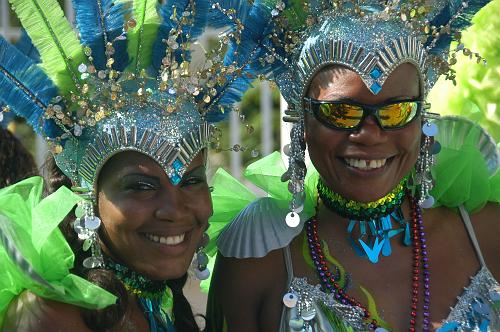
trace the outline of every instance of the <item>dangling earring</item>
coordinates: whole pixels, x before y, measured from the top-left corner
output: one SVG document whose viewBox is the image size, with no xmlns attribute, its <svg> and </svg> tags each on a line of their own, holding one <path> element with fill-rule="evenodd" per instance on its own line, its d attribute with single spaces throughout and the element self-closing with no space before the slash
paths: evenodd
<svg viewBox="0 0 500 332">
<path fill-rule="evenodd" d="M 281 180 L 284 182 L 289 181 L 288 185 L 288 189 L 293 196 L 289 207 L 290 211 L 286 216 L 285 220 L 287 225 L 290 227 L 297 227 L 300 223 L 300 218 L 299 213 L 303 211 L 305 198 L 304 187 L 304 181 L 307 170 L 305 162 L 305 152 L 306 146 L 304 138 L 304 116 L 302 112 L 300 117 L 291 129 L 291 141 L 289 149 L 289 166 L 286 172 L 282 176 Z"/>
<path fill-rule="evenodd" d="M 91 250 L 91 256 L 84 259 L 83 264 L 84 267 L 90 269 L 104 266 L 104 261 L 99 243 L 98 234 L 98 230 L 101 224 L 101 220 L 94 213 L 94 204 L 95 200 L 93 194 L 82 188 L 73 188 L 71 189 L 77 193 L 85 199 L 77 205 L 75 212 L 76 219 L 73 223 L 73 228 L 78 235 L 79 239 L 84 240 L 83 249 L 85 251 Z"/>
<path fill-rule="evenodd" d="M 204 280 L 208 279 L 210 275 L 210 271 L 207 266 L 209 261 L 208 255 L 204 251 L 205 247 L 209 244 L 209 237 L 207 233 L 203 233 L 203 235 L 199 245 L 194 255 L 193 260 L 191 264 L 192 269 L 196 278 L 200 280 Z"/>
<path fill-rule="evenodd" d="M 423 117 L 424 121 L 422 126 L 423 140 L 421 144 L 419 156 L 416 163 L 416 173 L 414 177 L 413 185 L 416 185 L 420 187 L 420 191 L 418 197 L 418 204 L 423 208 L 430 208 L 434 205 L 435 201 L 434 197 L 429 194 L 434 185 L 431 172 L 431 168 L 435 163 L 435 156 L 440 150 L 440 143 L 434 139 L 438 132 L 438 127 L 436 123 L 430 122 L 431 119 L 438 119 L 440 114 L 423 111 Z M 426 103 L 426 109 L 430 107 L 430 105 Z"/>
</svg>

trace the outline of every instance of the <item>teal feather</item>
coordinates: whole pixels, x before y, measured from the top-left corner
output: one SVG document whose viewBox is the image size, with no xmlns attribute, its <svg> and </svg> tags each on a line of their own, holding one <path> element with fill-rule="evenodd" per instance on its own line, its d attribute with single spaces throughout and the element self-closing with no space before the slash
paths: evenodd
<svg viewBox="0 0 500 332">
<path fill-rule="evenodd" d="M 31 59 L 23 54 L 15 47 L 0 37 L 0 90 L 4 92 L 0 95 L 1 101 L 7 105 L 18 115 L 24 117 L 27 121 L 37 132 L 41 132 L 42 121 L 45 108 L 53 97 L 57 96 L 58 90 L 42 69 Z"/>
<path fill-rule="evenodd" d="M 166 0 L 168 1 L 159 8 L 159 14 L 161 18 L 161 23 L 153 48 L 153 54 L 152 63 L 155 70 L 158 71 L 161 66 L 161 61 L 166 52 L 166 44 L 162 41 L 168 39 L 171 30 L 177 28 L 178 23 L 172 20 L 175 7 L 175 17 L 180 20 L 184 11 L 191 11 L 194 9 L 195 16 L 189 18 L 193 20 L 193 23 L 183 27 L 183 32 L 177 41 L 178 43 L 196 40 L 203 32 L 207 22 L 207 17 L 210 6 L 210 2 L 206 0 L 199 1 L 181 0 Z M 184 51 L 179 49 L 175 54 L 177 61 L 185 60 L 189 61 L 191 57 L 189 51 Z M 186 34 L 189 34 L 189 40 L 185 39 Z"/>
<path fill-rule="evenodd" d="M 125 3 L 112 0 L 72 0 L 75 13 L 75 18 L 77 27 L 80 33 L 80 39 L 82 44 L 91 48 L 92 50 L 93 63 L 98 70 L 106 69 L 107 56 L 105 54 L 107 42 L 112 42 L 115 51 L 112 56 L 114 60 L 113 66 L 114 70 L 123 71 L 128 63 L 128 55 L 126 51 L 126 39 L 117 38 L 122 34 L 125 23 L 125 17 L 130 14 L 130 7 Z"/>
</svg>

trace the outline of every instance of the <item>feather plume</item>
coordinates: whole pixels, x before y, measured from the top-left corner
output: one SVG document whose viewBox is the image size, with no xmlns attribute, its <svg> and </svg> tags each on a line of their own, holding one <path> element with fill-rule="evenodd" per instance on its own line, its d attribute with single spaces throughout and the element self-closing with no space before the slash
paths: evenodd
<svg viewBox="0 0 500 332">
<path fill-rule="evenodd" d="M 46 105 L 50 104 L 50 100 L 58 94 L 57 89 L 41 68 L 38 67 L 33 60 L 22 54 L 18 49 L 11 45 L 4 39 L 0 37 L 0 79 L 1 101 L 8 105 L 14 112 L 20 116 L 24 117 L 27 121 L 37 132 L 41 132 L 41 124 Z"/>
<path fill-rule="evenodd" d="M 488 4 L 491 0 L 470 0 L 465 2 L 462 0 L 449 0 L 446 4 L 432 19 L 430 24 L 434 26 L 442 26 L 450 24 L 452 33 L 448 34 L 442 34 L 431 50 L 430 48 L 430 53 L 438 55 L 447 54 L 452 40 L 453 32 L 464 30 L 471 25 L 473 16 L 482 8 Z M 459 13 L 460 13 L 456 18 L 452 18 Z M 432 42 L 430 39 L 428 43 Z"/>
<path fill-rule="evenodd" d="M 59 88 L 63 94 L 71 90 L 76 90 L 76 85 L 79 81 L 79 77 L 77 69 L 78 65 L 83 61 L 84 57 L 82 48 L 70 24 L 64 16 L 64 14 L 57 0 L 10 0 L 11 3 L 17 15 L 40 54 L 42 61 L 42 66 L 48 75 Z"/>
<path fill-rule="evenodd" d="M 106 64 L 108 57 L 106 54 L 106 44 L 111 41 L 115 50 L 113 57 L 114 61 L 113 68 L 119 71 L 123 71 L 127 64 L 128 60 L 128 55 L 126 51 L 126 40 L 116 40 L 122 33 L 126 15 L 130 12 L 129 6 L 125 3 L 117 3 L 113 0 L 73 0 L 73 5 L 75 12 L 76 23 L 80 34 L 81 44 L 91 47 L 94 65 L 99 70 L 106 69 Z"/>
<path fill-rule="evenodd" d="M 148 68 L 151 63 L 153 43 L 154 43 L 160 22 L 160 18 L 157 12 L 158 0 L 134 0 L 133 12 L 136 25 L 133 29 L 130 29 L 127 35 L 128 43 L 128 52 L 131 62 L 127 69 L 137 74 L 143 69 Z"/>
<path fill-rule="evenodd" d="M 38 51 L 34 45 L 24 29 L 22 29 L 21 32 L 21 36 L 17 42 L 15 44 L 16 48 L 22 53 L 32 59 L 36 62 L 40 62 L 40 55 Z"/>
<path fill-rule="evenodd" d="M 239 43 L 232 41 L 227 50 L 224 59 L 225 66 L 233 65 L 238 68 L 241 68 L 245 75 L 238 77 L 227 77 L 227 83 L 219 89 L 218 94 L 214 99 L 212 105 L 220 105 L 224 107 L 229 106 L 240 101 L 243 95 L 252 85 L 252 83 L 259 73 L 270 72 L 272 68 L 278 66 L 278 61 L 262 64 L 260 59 L 265 57 L 267 53 L 266 42 L 265 38 L 270 32 L 272 21 L 270 11 L 267 5 L 261 2 L 259 3 L 255 2 L 253 7 L 242 19 L 242 23 L 244 27 L 241 33 Z M 228 114 L 228 112 L 222 112 L 212 106 L 206 116 L 210 122 L 215 122 L 223 120 Z"/>
<path fill-rule="evenodd" d="M 173 29 L 178 28 L 178 22 L 182 17 L 183 12 L 194 10 L 194 17 L 190 17 L 193 21 L 193 23 L 183 27 L 183 32 L 177 40 L 179 44 L 195 40 L 203 33 L 207 20 L 207 14 L 209 10 L 209 2 L 205 0 L 201 1 L 185 0 L 167 0 L 159 9 L 161 20 L 161 24 L 154 44 L 152 61 L 154 69 L 157 71 L 161 68 L 161 61 L 166 52 L 166 45 L 163 41 L 169 39 L 169 32 Z M 190 51 L 179 50 L 175 53 L 177 61 L 190 60 Z M 189 35 L 189 40 L 185 40 L 186 35 Z"/>
<path fill-rule="evenodd" d="M 217 6 L 212 6 L 209 10 L 207 20 L 207 26 L 217 29 L 227 27 L 231 28 L 234 24 L 234 19 L 237 18 L 241 20 L 241 21 L 245 20 L 247 14 L 249 13 L 252 6 L 251 1 L 231 0 L 221 0 L 216 2 L 220 7 L 227 10 L 230 9 L 234 9 L 235 13 L 230 17 L 217 8 Z"/>
<path fill-rule="evenodd" d="M 205 115 L 206 120 L 210 123 L 220 122 L 226 119 L 232 109 L 231 106 L 240 101 L 243 95 L 252 85 L 255 76 L 250 74 L 247 76 L 242 76 L 231 78 L 225 86 L 220 89 L 212 104 L 218 106 L 218 108 L 210 107 L 208 112 Z M 248 67 L 243 69 L 243 71 L 250 73 L 250 68 Z"/>
</svg>

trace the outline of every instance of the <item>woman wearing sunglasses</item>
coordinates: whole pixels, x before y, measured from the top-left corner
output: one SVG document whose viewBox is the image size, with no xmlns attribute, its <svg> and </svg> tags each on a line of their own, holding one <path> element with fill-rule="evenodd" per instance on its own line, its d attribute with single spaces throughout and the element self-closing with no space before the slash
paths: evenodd
<svg viewBox="0 0 500 332">
<path fill-rule="evenodd" d="M 56 162 L 46 187 L 41 177 L 34 177 L 0 190 L 0 331 L 199 331 L 189 304 L 182 293 L 189 269 L 200 279 L 206 279 L 208 258 L 203 249 L 208 244 L 207 231 L 212 208 L 206 176 L 207 149 L 212 135 L 212 122 L 222 120 L 247 87 L 236 79 L 247 73 L 230 54 L 225 58 L 218 56 L 224 46 L 220 43 L 216 57 L 208 59 L 202 67 L 190 72 L 190 45 L 199 37 L 207 23 L 209 1 L 172 2 L 159 6 L 157 1 L 136 1 L 127 5 L 111 1 L 73 1 L 79 33 L 78 38 L 56 0 L 29 3 L 12 0 L 13 8 L 40 53 L 40 65 L 0 37 L 0 102 L 22 117 L 47 140 Z M 229 61 L 238 72 L 228 73 L 221 70 L 223 60 Z M 226 39 L 239 38 L 239 33 L 234 31 Z M 231 26 L 231 20 L 216 23 Z M 44 188 L 53 193 L 44 198 Z"/>
<path fill-rule="evenodd" d="M 371 4 L 319 2 L 309 6 L 295 3 L 288 7 L 278 3 L 271 14 L 274 34 L 283 38 L 272 38 L 273 46 L 266 45 L 264 54 L 275 57 L 273 76 L 289 105 L 285 120 L 295 123 L 291 133 L 291 143 L 285 152 L 289 157 L 289 167 L 285 171 L 278 156 L 273 155 L 250 166 L 246 173 L 248 179 L 268 192 L 269 196 L 254 201 L 237 215 L 218 240 L 220 254 L 216 263 L 209 303 L 209 322 L 214 330 L 243 331 L 444 331 L 497 331 L 500 327 L 500 262 L 497 257 L 499 251 L 500 217 L 499 196 L 498 152 L 494 142 L 482 129 L 465 119 L 441 118 L 430 110 L 424 99 L 440 74 L 452 75 L 446 59 L 451 36 L 458 37 L 467 19 L 485 3 L 469 1 L 456 6 L 451 2 L 440 2 L 428 7 L 412 3 L 407 6 Z M 304 154 L 306 145 L 312 164 L 307 170 Z"/>
</svg>

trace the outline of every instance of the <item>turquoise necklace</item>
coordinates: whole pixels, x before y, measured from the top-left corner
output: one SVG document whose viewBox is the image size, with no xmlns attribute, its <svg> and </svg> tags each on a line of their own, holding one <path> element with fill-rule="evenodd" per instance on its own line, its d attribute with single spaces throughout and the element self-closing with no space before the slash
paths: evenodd
<svg viewBox="0 0 500 332">
<path fill-rule="evenodd" d="M 114 272 L 117 278 L 122 282 L 124 286 L 130 294 L 134 294 L 138 299 L 139 305 L 145 317 L 148 321 L 151 332 L 175 332 L 175 329 L 167 311 L 171 311 L 173 304 L 172 295 L 166 281 L 160 281 L 152 280 L 141 274 L 125 266 L 115 262 L 108 258 L 106 260 L 106 267 Z"/>
<path fill-rule="evenodd" d="M 407 246 L 411 245 L 410 229 L 408 221 L 404 219 L 401 207 L 405 194 L 407 179 L 405 176 L 401 181 L 392 191 L 385 196 L 373 202 L 362 203 L 347 199 L 339 194 L 334 192 L 329 188 L 319 178 L 317 186 L 319 197 L 327 208 L 341 216 L 350 220 L 347 229 L 348 239 L 356 254 L 362 257 L 366 257 L 373 263 L 377 263 L 381 253 L 384 257 L 391 255 L 392 251 L 390 239 L 404 231 L 403 244 Z M 359 229 L 359 237 L 353 238 L 353 231 L 357 226 Z M 398 226 L 393 229 L 393 222 Z"/>
</svg>

